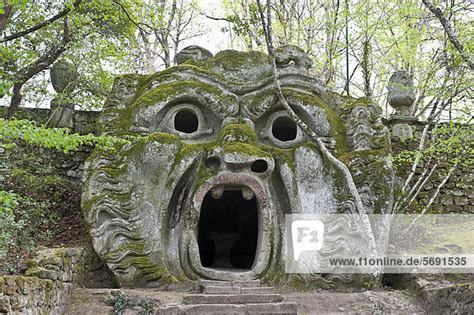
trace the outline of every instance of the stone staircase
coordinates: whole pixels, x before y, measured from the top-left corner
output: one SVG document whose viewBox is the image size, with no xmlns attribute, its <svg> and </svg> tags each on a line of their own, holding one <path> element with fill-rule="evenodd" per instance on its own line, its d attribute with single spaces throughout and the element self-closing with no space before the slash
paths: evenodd
<svg viewBox="0 0 474 315">
<path fill-rule="evenodd" d="M 157 314 L 297 314 L 297 304 L 292 302 L 284 302 L 281 294 L 275 293 L 275 288 L 271 287 L 262 287 L 259 280 L 241 281 L 227 281 L 201 280 L 200 285 L 203 293 L 185 295 L 183 298 L 183 305 L 178 306 L 166 307 L 158 310 Z"/>
</svg>

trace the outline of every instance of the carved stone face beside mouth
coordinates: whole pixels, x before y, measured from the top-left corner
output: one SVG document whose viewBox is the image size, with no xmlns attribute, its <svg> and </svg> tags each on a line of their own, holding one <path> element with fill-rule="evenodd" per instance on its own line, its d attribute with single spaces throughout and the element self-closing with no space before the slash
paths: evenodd
<svg viewBox="0 0 474 315">
<path fill-rule="evenodd" d="M 284 280 L 283 231 L 285 214 L 353 212 L 355 207 L 342 176 L 321 154 L 317 148 L 289 117 L 276 100 L 267 56 L 257 52 L 224 51 L 209 59 L 192 60 L 150 76 L 127 75 L 117 79 L 100 118 L 100 127 L 103 134 L 140 136 L 130 144 L 119 146 L 116 151 L 95 150 L 85 165 L 85 187 L 82 200 L 85 217 L 89 225 L 94 248 L 112 272 L 120 286 L 167 285 L 201 278 L 226 280 L 259 278 L 272 282 Z M 301 65 L 308 66 L 304 54 L 293 47 L 276 50 L 281 83 L 286 97 L 298 116 L 317 133 L 336 156 L 351 166 L 356 181 L 364 190 L 362 196 L 369 212 L 380 212 L 390 201 L 386 178 L 391 169 L 383 158 L 389 155 L 386 128 L 381 124 L 379 108 L 369 102 L 346 98 L 330 92 Z"/>
</svg>

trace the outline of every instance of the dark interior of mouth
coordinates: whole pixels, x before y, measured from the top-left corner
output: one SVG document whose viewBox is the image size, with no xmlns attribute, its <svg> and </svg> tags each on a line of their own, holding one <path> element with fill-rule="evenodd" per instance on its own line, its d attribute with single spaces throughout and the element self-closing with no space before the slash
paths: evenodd
<svg viewBox="0 0 474 315">
<path fill-rule="evenodd" d="M 244 199 L 240 189 L 226 189 L 220 198 L 214 199 L 209 191 L 202 202 L 198 231 L 198 243 L 201 261 L 202 266 L 206 267 L 222 269 L 249 269 L 252 267 L 255 257 L 257 245 L 258 231 L 258 205 L 255 196 L 249 200 Z"/>
</svg>

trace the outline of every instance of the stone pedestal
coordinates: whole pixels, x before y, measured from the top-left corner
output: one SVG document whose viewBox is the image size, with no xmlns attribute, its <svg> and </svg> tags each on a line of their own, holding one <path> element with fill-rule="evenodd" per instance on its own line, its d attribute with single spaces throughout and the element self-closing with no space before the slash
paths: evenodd
<svg viewBox="0 0 474 315">
<path fill-rule="evenodd" d="M 413 139 L 413 132 L 412 128 L 409 124 L 403 123 L 399 123 L 401 124 L 397 124 L 393 125 L 392 130 L 392 140 L 397 141 L 401 141 L 403 142 L 407 140 Z"/>
<path fill-rule="evenodd" d="M 234 268 L 230 262 L 230 252 L 233 244 L 240 239 L 240 235 L 237 233 L 213 232 L 208 232 L 208 238 L 214 242 L 216 250 L 215 258 L 212 266 L 220 268 Z"/>
<path fill-rule="evenodd" d="M 77 84 L 77 73 L 74 65 L 64 60 L 58 60 L 50 70 L 50 74 L 51 82 L 55 91 L 58 93 L 59 97 L 54 98 L 51 102 L 51 116 L 47 126 L 54 127 L 74 128 L 74 104 L 68 104 L 71 102 L 60 101 L 65 96 L 69 96 L 74 90 Z"/>
<path fill-rule="evenodd" d="M 49 120 L 48 125 L 51 127 L 58 127 L 74 129 L 74 104 L 68 104 L 64 105 L 59 103 L 57 99 L 53 99 L 51 102 L 51 117 Z"/>
<path fill-rule="evenodd" d="M 415 101 L 415 94 L 413 81 L 409 74 L 404 71 L 396 71 L 391 77 L 388 84 L 388 100 L 391 107 L 395 109 L 395 113 L 390 118 L 388 122 L 391 126 L 392 138 L 393 141 L 404 141 L 413 139 L 413 131 L 411 125 L 419 120 L 410 114 L 410 109 L 413 105 Z"/>
</svg>

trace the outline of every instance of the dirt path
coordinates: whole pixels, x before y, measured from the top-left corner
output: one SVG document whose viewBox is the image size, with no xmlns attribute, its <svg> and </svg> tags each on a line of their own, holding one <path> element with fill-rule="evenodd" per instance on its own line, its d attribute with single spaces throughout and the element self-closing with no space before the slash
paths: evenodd
<svg viewBox="0 0 474 315">
<path fill-rule="evenodd" d="M 403 291 L 383 291 L 377 292 L 371 291 L 356 293 L 337 293 L 324 291 L 316 293 L 285 293 L 285 300 L 298 303 L 298 314 L 337 314 L 356 313 L 369 314 L 376 313 L 380 314 L 395 313 L 402 314 L 423 313 L 427 312 L 421 302 Z"/>
</svg>

